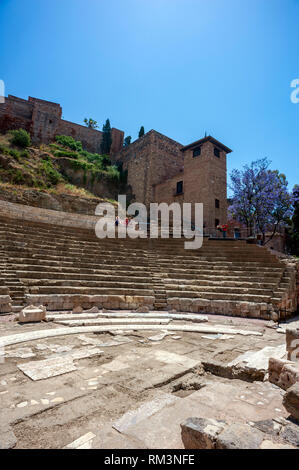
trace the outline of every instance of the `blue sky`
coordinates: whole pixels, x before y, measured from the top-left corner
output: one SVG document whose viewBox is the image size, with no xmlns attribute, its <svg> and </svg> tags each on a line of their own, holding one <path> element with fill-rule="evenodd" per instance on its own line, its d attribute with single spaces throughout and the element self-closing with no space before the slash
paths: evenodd
<svg viewBox="0 0 299 470">
<path fill-rule="evenodd" d="M 113 126 L 123 130 L 135 139 L 141 124 L 147 131 L 153 128 L 182 143 L 187 144 L 202 137 L 206 131 L 235 151 L 228 157 L 228 171 L 265 156 L 272 160 L 272 167 L 285 173 L 291 187 L 299 181 L 299 105 L 291 102 L 291 81 L 299 77 L 298 45 L 299 41 L 299 0 L 0 0 L 0 78 L 6 82 L 6 93 L 26 98 L 32 96 L 58 102 L 63 106 L 63 118 L 81 123 L 85 117 L 92 117 L 102 124 L 108 116 Z"/>
</svg>

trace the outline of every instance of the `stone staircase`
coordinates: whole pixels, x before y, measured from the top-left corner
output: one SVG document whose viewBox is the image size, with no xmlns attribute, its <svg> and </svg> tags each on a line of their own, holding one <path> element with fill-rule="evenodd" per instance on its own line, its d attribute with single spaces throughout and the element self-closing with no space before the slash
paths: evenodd
<svg viewBox="0 0 299 470">
<path fill-rule="evenodd" d="M 93 231 L 10 219 L 2 217 L 0 221 L 0 235 L 2 250 L 0 254 L 2 285 L 9 289 L 15 311 L 25 304 L 43 304 L 50 310 L 70 310 L 79 305 L 85 309 L 95 306 L 112 309 L 135 309 L 141 307 L 159 310 L 171 310 L 268 318 L 278 316 L 289 317 L 296 309 L 296 286 L 292 269 L 279 260 L 266 249 L 242 241 L 205 239 L 202 249 L 185 251 L 183 239 L 97 239 Z"/>
<path fill-rule="evenodd" d="M 6 276 L 7 258 L 4 250 L 2 245 L 1 244 L 1 237 L 0 240 L 0 314 L 10 313 L 12 309 L 12 303 L 10 295 L 10 291 L 8 286 L 6 282 Z"/>
</svg>

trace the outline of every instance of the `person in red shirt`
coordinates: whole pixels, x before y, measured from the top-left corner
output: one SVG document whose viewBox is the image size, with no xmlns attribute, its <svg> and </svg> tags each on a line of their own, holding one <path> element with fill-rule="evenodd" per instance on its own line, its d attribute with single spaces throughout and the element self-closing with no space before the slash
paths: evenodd
<svg viewBox="0 0 299 470">
<path fill-rule="evenodd" d="M 223 224 L 221 227 L 223 236 L 223 238 L 226 238 L 227 234 L 228 225 L 227 224 Z"/>
</svg>

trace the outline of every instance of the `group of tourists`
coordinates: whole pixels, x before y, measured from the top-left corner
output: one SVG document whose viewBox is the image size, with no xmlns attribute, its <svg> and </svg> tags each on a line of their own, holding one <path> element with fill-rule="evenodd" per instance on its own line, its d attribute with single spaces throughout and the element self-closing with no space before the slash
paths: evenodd
<svg viewBox="0 0 299 470">
<path fill-rule="evenodd" d="M 120 226 L 118 225 L 123 224 L 127 226 L 128 226 L 130 222 L 130 220 L 131 219 L 127 218 L 123 220 L 122 220 L 117 216 L 115 220 L 115 226 Z"/>
</svg>

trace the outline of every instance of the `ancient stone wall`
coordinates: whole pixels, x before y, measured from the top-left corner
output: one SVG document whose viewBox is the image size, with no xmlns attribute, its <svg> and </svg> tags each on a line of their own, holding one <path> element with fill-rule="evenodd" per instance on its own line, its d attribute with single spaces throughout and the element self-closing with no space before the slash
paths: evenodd
<svg viewBox="0 0 299 470">
<path fill-rule="evenodd" d="M 102 132 L 61 119 L 62 113 L 62 107 L 58 104 L 47 101 L 29 97 L 28 101 L 9 95 L 5 100 L 5 104 L 0 104 L 0 131 L 5 132 L 9 130 L 23 128 L 30 132 L 33 143 L 43 143 L 47 144 L 55 139 L 58 134 L 71 136 L 77 140 L 82 141 L 84 148 L 90 152 L 101 153 Z M 112 140 L 111 153 L 119 151 L 123 145 L 124 133 L 118 129 L 112 128 Z"/>
<path fill-rule="evenodd" d="M 55 161 L 59 166 L 61 174 L 69 181 L 75 186 L 85 188 L 93 194 L 98 197 L 103 197 L 116 200 L 118 197 L 118 195 L 121 191 L 121 185 L 118 181 L 114 181 L 104 174 L 99 177 L 94 177 L 93 173 L 80 168 L 74 168 L 72 159 L 67 158 L 59 158 Z"/>
<path fill-rule="evenodd" d="M 55 137 L 58 133 L 58 129 L 62 114 L 62 109 L 59 104 L 45 101 L 30 97 L 29 98 L 29 102 L 33 103 L 33 107 L 31 127 L 31 135 L 33 143 L 48 143 L 54 140 Z"/>
<path fill-rule="evenodd" d="M 99 219 L 98 217 L 52 210 L 42 209 L 37 207 L 33 207 L 20 204 L 16 204 L 6 201 L 0 200 L 0 216 L 12 219 L 19 219 L 30 222 L 50 224 L 51 225 L 66 227 L 73 227 L 74 229 L 85 229 L 94 230 L 96 223 Z"/>
<path fill-rule="evenodd" d="M 154 201 L 154 185 L 176 174 L 182 168 L 183 162 L 183 156 L 181 152 L 182 145 L 175 141 L 153 130 L 152 130 L 113 156 L 113 161 L 123 163 L 123 169 L 128 170 L 128 183 L 131 187 L 136 201 L 141 202 L 147 205 Z"/>
<path fill-rule="evenodd" d="M 5 99 L 5 104 L 0 104 L 0 129 L 3 133 L 11 129 L 17 129 L 22 128 L 30 132 L 31 130 L 31 126 L 33 110 L 33 103 L 27 101 L 16 97 L 10 96 Z"/>
</svg>

